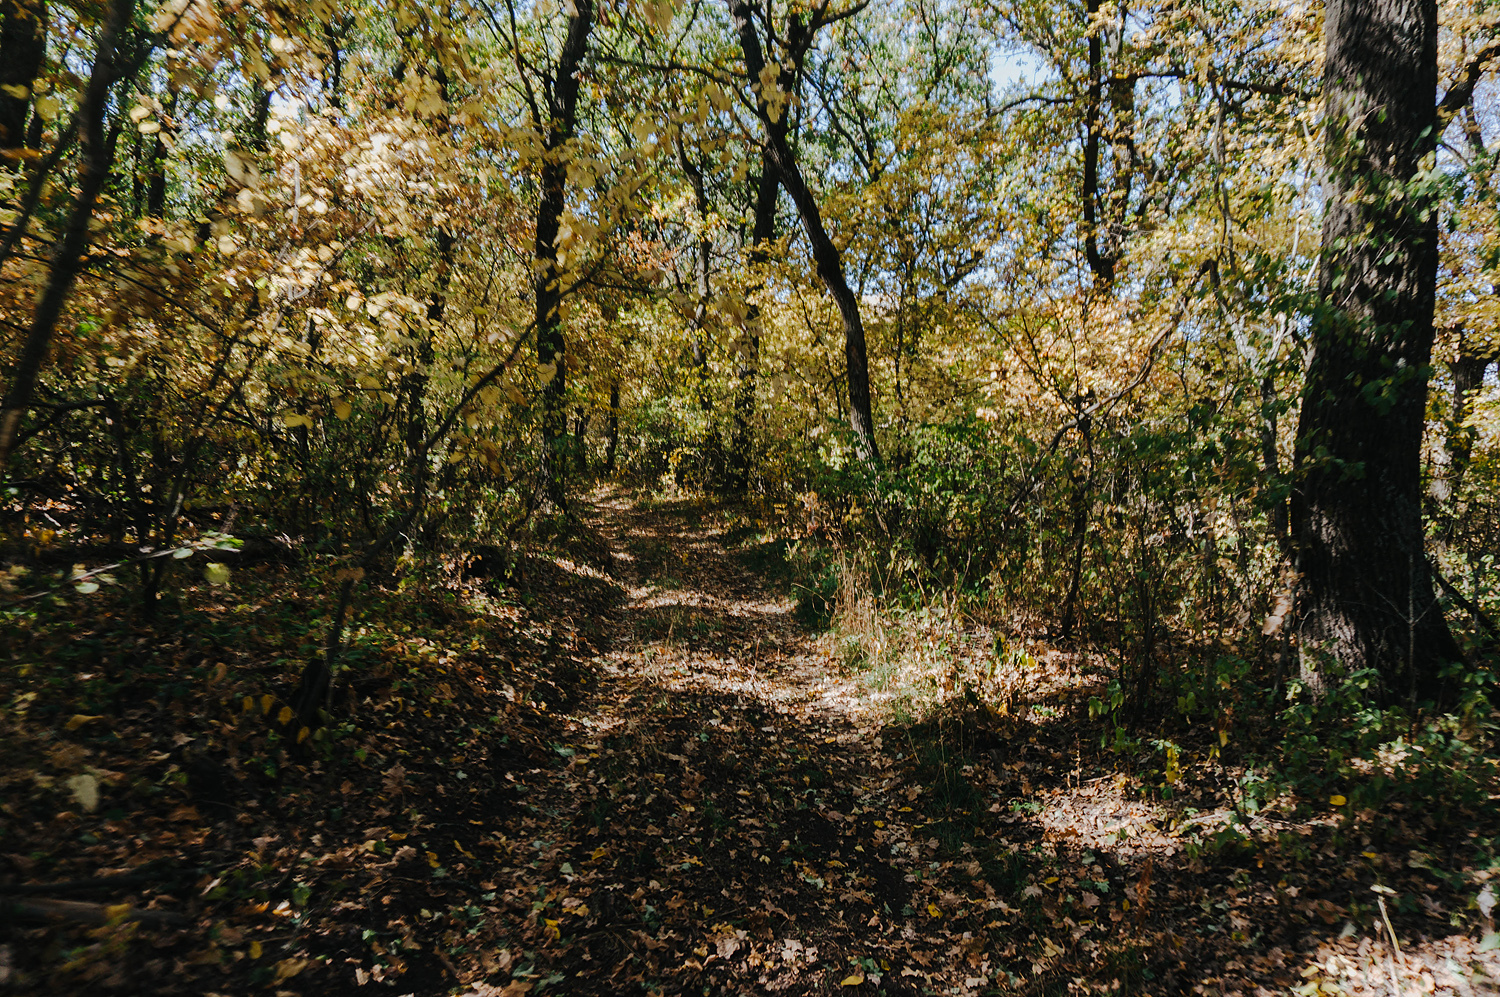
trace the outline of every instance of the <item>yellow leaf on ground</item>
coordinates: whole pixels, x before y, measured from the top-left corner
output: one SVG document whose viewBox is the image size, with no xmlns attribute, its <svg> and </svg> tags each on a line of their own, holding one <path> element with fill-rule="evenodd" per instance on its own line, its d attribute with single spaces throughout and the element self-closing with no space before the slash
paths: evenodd
<svg viewBox="0 0 1500 997">
<path fill-rule="evenodd" d="M 862 984 L 865 979 L 863 975 L 859 974 L 855 974 L 848 977 L 841 981 L 841 986 L 856 986 Z"/>
<path fill-rule="evenodd" d="M 260 959 L 263 953 L 262 943 L 257 940 L 252 940 L 249 946 L 249 954 L 252 959 Z"/>
<path fill-rule="evenodd" d="M 1341 807 L 1347 804 L 1347 799 L 1342 795 L 1334 795 L 1330 797 L 1329 804 L 1335 807 Z"/>
</svg>

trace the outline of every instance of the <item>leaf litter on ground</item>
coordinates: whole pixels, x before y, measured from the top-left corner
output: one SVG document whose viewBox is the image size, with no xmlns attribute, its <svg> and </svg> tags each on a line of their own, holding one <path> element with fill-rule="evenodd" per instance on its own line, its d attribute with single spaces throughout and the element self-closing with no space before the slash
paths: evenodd
<svg viewBox="0 0 1500 997">
<path fill-rule="evenodd" d="M 327 611 L 279 567 L 236 573 L 235 591 L 198 589 L 188 623 L 172 632 L 125 615 L 39 622 L 24 637 L 31 667 L 8 676 L 4 730 L 0 975 L 17 991 L 474 994 L 755 993 L 1295 993 L 1484 992 L 1500 975 L 1488 880 L 1495 816 L 1478 814 L 1458 832 L 1394 804 L 1375 836 L 1335 813 L 1314 820 L 1261 819 L 1249 834 L 1234 833 L 1233 773 L 1221 757 L 1184 767 L 1171 804 L 1140 786 L 1082 718 L 1089 671 L 1076 655 L 1035 644 L 1030 710 L 952 697 L 898 722 L 883 697 L 733 547 L 722 510 L 694 502 L 646 502 L 612 490 L 594 496 L 580 550 L 532 553 L 517 584 L 455 580 L 422 599 L 376 584 L 335 721 L 313 745 L 298 745 L 278 721 L 298 669 L 287 648 L 309 648 Z M 1372 884 L 1394 891 L 1383 911 Z"/>
</svg>

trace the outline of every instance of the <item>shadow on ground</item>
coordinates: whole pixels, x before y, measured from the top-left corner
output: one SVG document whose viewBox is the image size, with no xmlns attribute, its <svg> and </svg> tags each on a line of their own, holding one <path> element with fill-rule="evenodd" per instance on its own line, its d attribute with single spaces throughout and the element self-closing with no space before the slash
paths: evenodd
<svg viewBox="0 0 1500 997">
<path fill-rule="evenodd" d="M 474 993 L 517 993 L 520 982 L 561 993 L 1026 994 L 1088 992 L 1237 994 L 1347 992 L 1484 992 L 1497 966 L 1424 885 L 1396 914 L 1404 957 L 1389 952 L 1369 886 L 1382 876 L 1380 857 L 1349 863 L 1350 845 L 1330 822 L 1287 826 L 1278 845 L 1217 844 L 1194 819 L 1224 808 L 1223 792 L 1195 786 L 1169 808 L 1127 785 L 1069 702 L 1055 703 L 1051 721 L 1030 723 L 959 705 L 920 721 L 894 726 L 859 677 L 841 673 L 826 640 L 797 621 L 792 600 L 747 570 L 718 509 L 691 503 L 639 503 L 613 492 L 599 497 L 590 518 L 611 543 L 624 600 L 605 624 L 611 650 L 601 658 L 598 690 L 568 717 L 566 761 L 525 775 L 529 811 L 496 836 L 499 917 L 489 921 L 498 973 Z"/>
</svg>

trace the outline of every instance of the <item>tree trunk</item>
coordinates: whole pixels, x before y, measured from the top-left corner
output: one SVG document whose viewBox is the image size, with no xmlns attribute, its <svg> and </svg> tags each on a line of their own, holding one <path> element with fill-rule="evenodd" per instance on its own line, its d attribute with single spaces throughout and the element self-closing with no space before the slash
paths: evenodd
<svg viewBox="0 0 1500 997">
<path fill-rule="evenodd" d="M 99 196 L 109 178 L 117 133 L 107 131 L 105 122 L 111 88 L 122 75 L 118 50 L 122 33 L 128 29 L 135 12 L 135 0 L 113 0 L 99 36 L 98 46 L 78 114 L 81 161 L 77 191 L 62 235 L 51 256 L 47 282 L 38 301 L 19 361 L 12 374 L 0 411 L 0 470 L 7 464 L 64 305 L 76 281 L 88 245 L 90 222 Z"/>
<path fill-rule="evenodd" d="M 1460 488 L 1468 466 L 1477 433 L 1475 429 L 1464 425 L 1470 400 L 1483 383 L 1484 374 L 1492 360 L 1489 355 L 1472 353 L 1467 344 L 1462 344 L 1456 359 L 1449 366 L 1452 383 L 1451 407 L 1435 457 L 1429 493 L 1438 506 L 1438 511 L 1441 516 Z"/>
<path fill-rule="evenodd" d="M 824 226 L 816 200 L 807 186 L 787 139 L 785 128 L 774 128 L 765 94 L 757 98 L 757 111 L 767 132 L 766 151 L 778 172 L 781 185 L 793 200 L 810 243 L 817 272 L 839 308 L 845 333 L 845 353 L 850 425 L 862 460 L 872 471 L 880 466 L 880 456 L 875 438 L 865 336 L 857 297 L 847 282 L 840 254 Z M 729 9 L 736 26 L 748 75 L 752 81 L 759 80 L 766 64 L 751 10 L 745 0 L 728 0 Z"/>
<path fill-rule="evenodd" d="M 456 237 L 448 227 L 439 227 L 434 238 L 436 277 L 433 292 L 427 308 L 428 326 L 420 333 L 413 365 L 402 375 L 400 387 L 406 406 L 406 456 L 408 461 L 424 447 L 429 431 L 427 416 L 427 396 L 435 354 L 434 339 L 444 323 L 452 274 Z M 425 469 L 413 474 L 413 485 L 425 475 Z"/>
<path fill-rule="evenodd" d="M 1100 0 L 1086 0 L 1088 84 L 1085 107 L 1082 176 L 1082 208 L 1084 219 L 1084 241 L 1085 257 L 1097 285 L 1108 285 L 1114 281 L 1115 263 L 1112 257 L 1100 250 L 1099 192 L 1100 188 L 1099 172 L 1103 86 L 1103 39 L 1093 23 L 1100 6 Z"/>
<path fill-rule="evenodd" d="M 1273 539 L 1283 559 L 1290 563 L 1294 556 L 1290 527 L 1288 503 L 1284 492 L 1279 490 L 1284 487 L 1278 446 L 1279 424 L 1274 376 L 1269 372 L 1262 375 L 1260 385 L 1261 407 L 1259 426 L 1263 470 L 1265 481 L 1277 489 L 1269 509 L 1269 524 Z"/>
<path fill-rule="evenodd" d="M 711 293 L 710 280 L 711 242 L 707 227 L 709 205 L 704 177 L 701 169 L 690 157 L 684 144 L 678 139 L 679 160 L 692 188 L 700 232 L 695 246 L 694 275 L 696 301 L 694 311 L 689 321 L 695 371 L 697 399 L 700 409 L 706 412 L 712 408 L 707 388 L 708 369 L 706 331 L 708 304 Z"/>
<path fill-rule="evenodd" d="M 25 88 L 27 95 L 20 96 L 0 90 L 0 153 L 17 149 L 25 143 L 27 118 L 31 103 L 30 91 L 41 68 L 45 54 L 46 40 L 45 22 L 46 6 L 39 0 L 0 0 L 0 86 Z"/>
<path fill-rule="evenodd" d="M 758 304 L 752 303 L 747 308 L 744 338 L 737 367 L 738 385 L 734 417 L 733 463 L 736 488 L 744 494 L 750 487 L 753 458 L 752 428 L 754 424 L 760 341 L 760 310 Z M 750 261 L 755 268 L 763 267 L 769 260 L 768 248 L 775 237 L 776 213 L 780 185 L 779 172 L 772 158 L 763 153 L 760 174 L 756 182 L 751 238 Z"/>
<path fill-rule="evenodd" d="M 1091 419 L 1084 413 L 1079 420 L 1079 430 L 1085 444 L 1089 465 L 1086 475 L 1075 470 L 1070 475 L 1075 488 L 1074 503 L 1074 520 L 1072 530 L 1073 551 L 1069 572 L 1069 584 L 1062 611 L 1061 636 L 1065 641 L 1073 636 L 1077 598 L 1080 590 L 1083 555 L 1087 533 L 1089 515 L 1092 505 L 1092 490 L 1095 472 L 1091 432 Z M 1080 397 L 1079 402 L 1080 408 L 1086 401 Z"/>
<path fill-rule="evenodd" d="M 154 138 L 149 155 L 148 176 L 146 188 L 147 205 L 146 210 L 147 215 L 159 219 L 164 218 L 165 214 L 167 182 L 166 167 L 166 145 L 160 131 Z M 175 115 L 177 103 L 177 95 L 174 91 L 169 97 L 164 108 L 165 115 L 170 119 Z"/>
<path fill-rule="evenodd" d="M 1291 507 L 1301 573 L 1298 614 L 1304 680 L 1315 692 L 1327 686 L 1326 658 L 1346 669 L 1375 669 L 1380 677 L 1379 697 L 1387 702 L 1443 699 L 1441 667 L 1462 658 L 1436 599 L 1424 545 L 1420 453 L 1424 429 L 1438 253 L 1436 213 L 1432 185 L 1417 176 L 1436 144 L 1437 0 L 1330 0 L 1326 15 L 1325 114 L 1326 204 L 1320 271 L 1320 305 L 1311 326 L 1311 358 L 1305 380 L 1295 454 L 1299 481 Z"/>
<path fill-rule="evenodd" d="M 616 468 L 616 459 L 619 435 L 619 419 L 620 387 L 618 379 L 611 382 L 610 390 L 606 440 L 605 465 L 606 470 L 613 474 Z"/>
<path fill-rule="evenodd" d="M 547 154 L 542 168 L 535 245 L 537 265 L 533 286 L 538 364 L 554 371 L 542 389 L 542 417 L 541 494 L 556 511 L 566 511 L 566 477 L 570 445 L 564 401 L 566 382 L 566 345 L 560 310 L 563 294 L 556 242 L 566 204 L 567 165 L 557 153 L 574 135 L 579 84 L 578 73 L 587 45 L 593 18 L 593 0 L 576 0 L 550 91 L 545 140 Z"/>
<path fill-rule="evenodd" d="M 592 412 L 586 406 L 578 406 L 573 431 L 573 438 L 572 447 L 576 469 L 580 475 L 585 474 L 588 469 L 587 436 L 591 421 Z"/>
</svg>

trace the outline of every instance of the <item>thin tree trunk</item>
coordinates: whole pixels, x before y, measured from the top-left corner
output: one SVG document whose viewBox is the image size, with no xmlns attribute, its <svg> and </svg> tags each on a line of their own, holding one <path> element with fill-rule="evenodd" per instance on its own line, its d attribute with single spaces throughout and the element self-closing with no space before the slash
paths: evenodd
<svg viewBox="0 0 1500 997">
<path fill-rule="evenodd" d="M 14 151 L 25 144 L 27 132 L 26 126 L 31 103 L 31 91 L 44 60 L 46 44 L 46 7 L 42 0 L 0 0 L 0 87 L 21 88 L 26 93 L 22 96 L 0 89 L 0 152 Z"/>
<path fill-rule="evenodd" d="M 581 475 L 588 471 L 587 436 L 591 421 L 592 412 L 586 407 L 579 406 L 574 424 L 572 448 L 577 472 Z"/>
<path fill-rule="evenodd" d="M 781 185 L 793 200 L 810 243 L 817 272 L 839 308 L 844 329 L 849 422 L 862 460 L 872 470 L 880 467 L 880 455 L 875 439 L 865 335 L 857 296 L 848 285 L 840 253 L 827 232 L 816 200 L 807 186 L 786 137 L 785 129 L 774 128 L 764 94 L 758 98 L 757 109 L 767 133 L 766 151 L 777 168 Z M 738 33 L 747 72 L 751 80 L 758 80 L 766 66 L 761 43 L 747 0 L 727 0 Z"/>
<path fill-rule="evenodd" d="M 1279 429 L 1277 411 L 1278 400 L 1276 396 L 1274 378 L 1269 372 L 1262 376 L 1260 385 L 1261 403 L 1261 415 L 1259 427 L 1264 478 L 1267 482 L 1281 486 L 1282 476 L 1278 441 Z M 1285 495 L 1278 495 L 1270 509 L 1269 517 L 1272 536 L 1283 558 L 1290 561 L 1294 555 L 1290 529 L 1288 503 Z"/>
<path fill-rule="evenodd" d="M 697 240 L 694 264 L 694 275 L 696 302 L 689 324 L 695 369 L 697 398 L 700 408 L 706 412 L 712 407 L 707 390 L 708 365 L 706 335 L 708 304 L 711 292 L 710 281 L 711 242 L 707 227 L 709 204 L 702 170 L 690 158 L 684 145 L 679 138 L 678 145 L 679 160 L 693 190 L 695 207 L 701 229 Z"/>
<path fill-rule="evenodd" d="M 428 327 L 419 343 L 415 366 L 402 377 L 401 388 L 407 404 L 406 448 L 408 459 L 422 448 L 429 432 L 426 414 L 427 389 L 430 382 L 430 369 L 434 359 L 434 339 L 444 320 L 452 272 L 455 239 L 453 231 L 441 226 L 436 233 L 435 244 L 437 255 L 435 288 L 427 310 Z"/>
<path fill-rule="evenodd" d="M 336 110 L 343 111 L 342 91 L 343 63 L 342 45 L 344 30 L 348 27 L 341 14 L 334 13 L 324 27 L 324 39 L 328 47 L 329 59 L 329 72 L 325 75 L 324 88 L 330 104 Z"/>
<path fill-rule="evenodd" d="M 1137 157 L 1134 135 L 1136 108 L 1136 75 L 1125 71 L 1125 55 L 1128 45 L 1126 23 L 1128 17 L 1126 0 L 1120 0 L 1115 13 L 1116 26 L 1113 32 L 1114 66 L 1110 74 L 1109 92 L 1111 113 L 1110 132 L 1112 171 L 1107 212 L 1107 252 L 1116 271 L 1126 243 L 1130 200 Z"/>
<path fill-rule="evenodd" d="M 263 153 L 269 150 L 267 130 L 272 91 L 252 80 L 251 84 L 256 92 L 254 110 L 249 126 L 249 144 L 251 148 Z"/>
<path fill-rule="evenodd" d="M 548 503 L 557 511 L 567 511 L 566 484 L 569 442 L 564 399 L 566 384 L 566 344 L 560 310 L 563 294 L 556 242 L 566 205 L 567 165 L 557 153 L 574 135 L 579 84 L 578 74 L 592 28 L 594 8 L 592 0 L 576 0 L 552 85 L 549 102 L 550 121 L 546 125 L 545 144 L 547 155 L 542 168 L 535 245 L 537 272 L 533 283 L 538 364 L 554 371 L 542 390 L 542 431 L 541 490 Z"/>
<path fill-rule="evenodd" d="M 167 180 L 166 171 L 166 144 L 160 132 L 153 139 L 149 157 L 148 174 L 146 189 L 146 214 L 160 220 L 165 214 Z M 174 91 L 169 97 L 164 109 L 166 116 L 170 117 L 175 114 L 178 96 Z"/>
<path fill-rule="evenodd" d="M 742 493 L 748 491 L 752 475 L 753 453 L 752 428 L 754 424 L 760 344 L 760 310 L 758 304 L 752 302 L 747 309 L 744 339 L 741 347 L 737 374 L 739 383 L 735 406 L 733 454 L 735 485 Z M 760 174 L 756 182 L 751 238 L 750 260 L 753 267 L 759 269 L 769 261 L 768 247 L 775 238 L 776 212 L 780 185 L 779 172 L 772 157 L 763 153 Z M 751 293 L 760 290 L 758 284 Z"/>
<path fill-rule="evenodd" d="M 1090 510 L 1092 506 L 1092 489 L 1094 478 L 1094 464 L 1090 420 L 1086 415 L 1080 420 L 1079 429 L 1085 441 L 1089 464 L 1089 469 L 1080 482 L 1075 478 L 1076 491 L 1073 530 L 1073 552 L 1069 585 L 1062 612 L 1061 637 L 1068 640 L 1073 634 L 1077 599 L 1081 583 L 1081 571 Z"/>
<path fill-rule="evenodd" d="M 619 419 L 620 387 L 618 379 L 611 381 L 609 400 L 609 407 L 607 423 L 605 462 L 605 469 L 613 474 L 616 468 L 616 459 L 619 435 Z"/>
<path fill-rule="evenodd" d="M 1327 177 L 1319 308 L 1311 327 L 1312 355 L 1305 379 L 1295 452 L 1299 483 L 1290 510 L 1300 558 L 1299 618 L 1303 679 L 1315 692 L 1327 686 L 1325 657 L 1347 669 L 1375 668 L 1381 679 L 1380 698 L 1408 702 L 1444 698 L 1441 667 L 1462 658 L 1438 603 L 1424 546 L 1420 454 L 1424 428 L 1438 258 L 1437 214 L 1429 184 L 1417 177 L 1437 141 L 1437 0 L 1329 0 L 1325 23 L 1327 50 L 1324 79 Z"/>
<path fill-rule="evenodd" d="M 1114 260 L 1100 249 L 1099 192 L 1100 188 L 1099 167 L 1101 144 L 1103 88 L 1103 39 L 1093 23 L 1100 6 L 1100 0 L 1086 0 L 1088 81 L 1084 117 L 1084 135 L 1081 194 L 1084 223 L 1084 242 L 1085 258 L 1097 285 L 1108 285 L 1114 280 Z"/>
<path fill-rule="evenodd" d="M 1442 514 L 1460 488 L 1468 466 L 1477 431 L 1464 425 L 1471 397 L 1482 386 L 1484 374 L 1492 360 L 1488 355 L 1475 354 L 1464 347 L 1460 347 L 1459 355 L 1449 366 L 1452 383 L 1451 406 L 1435 460 L 1429 492 Z"/>
<path fill-rule="evenodd" d="M 0 470 L 7 465 L 64 305 L 76 281 L 89 242 L 89 227 L 99 196 L 109 177 L 117 133 L 105 131 L 110 90 L 119 75 L 120 37 L 130 24 L 135 12 L 135 0 L 114 0 L 101 30 L 96 55 L 79 109 L 80 173 L 77 192 L 62 237 L 51 255 L 47 282 L 37 304 L 20 359 L 12 373 L 0 411 Z"/>
</svg>

